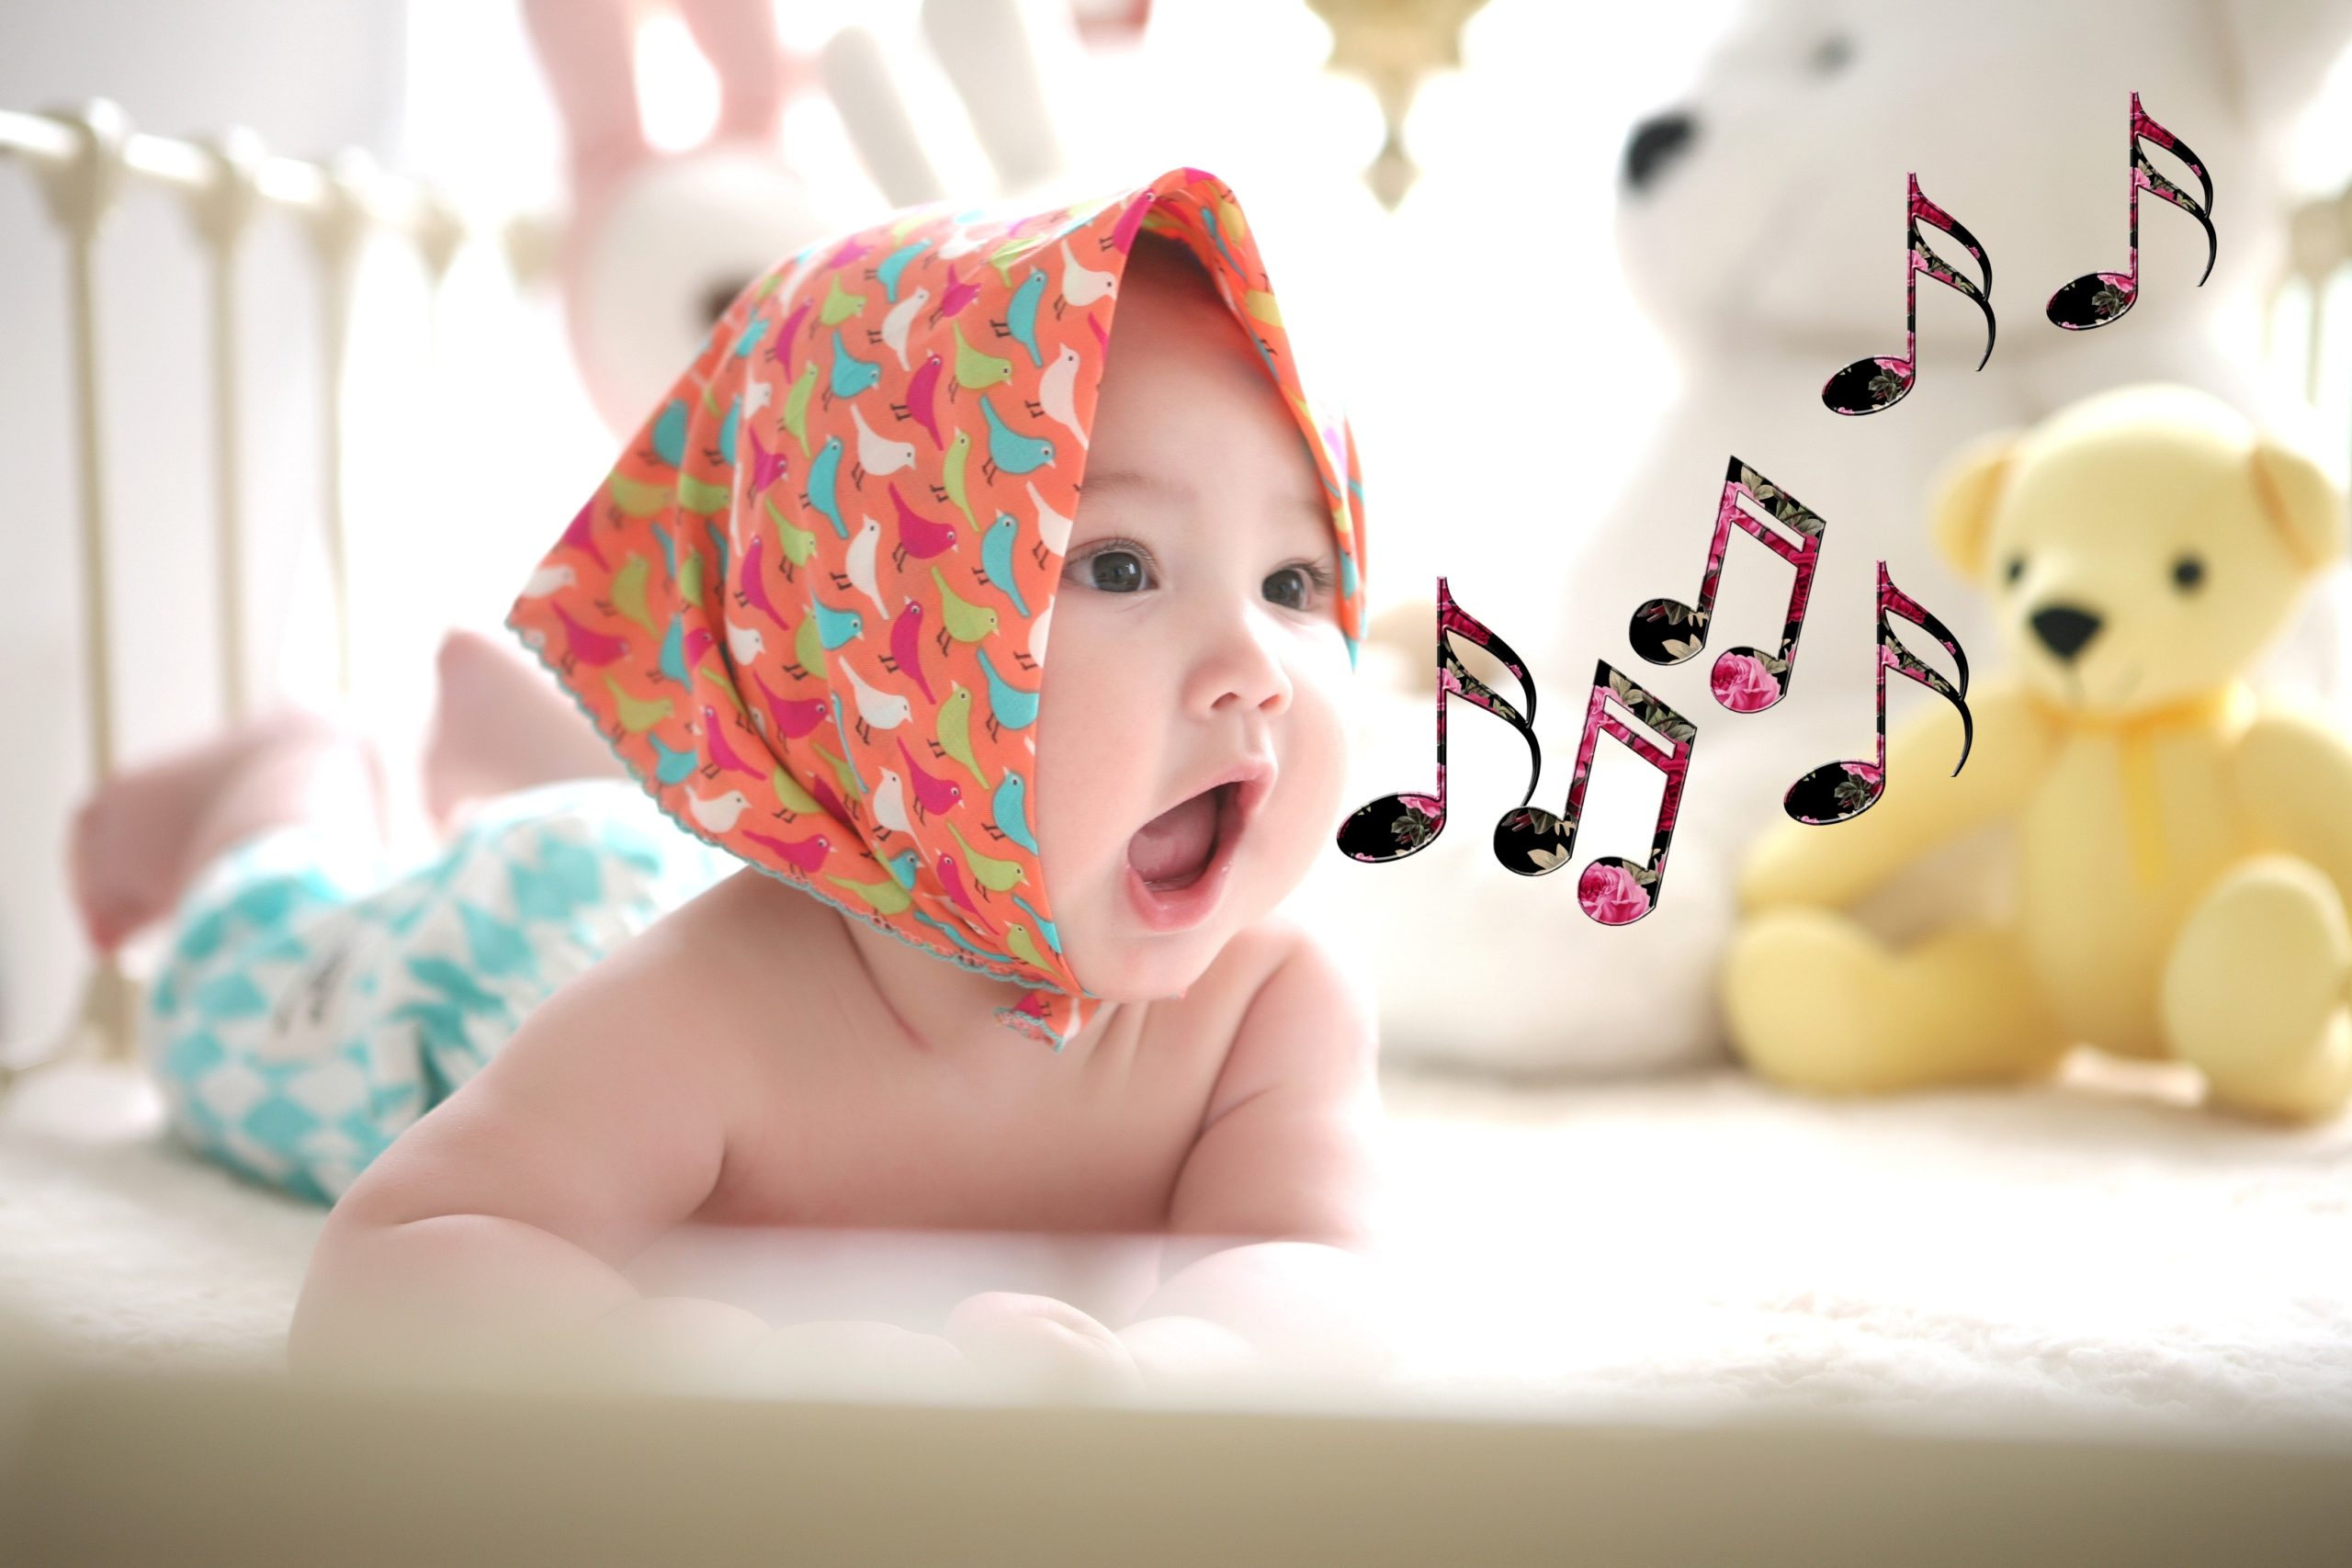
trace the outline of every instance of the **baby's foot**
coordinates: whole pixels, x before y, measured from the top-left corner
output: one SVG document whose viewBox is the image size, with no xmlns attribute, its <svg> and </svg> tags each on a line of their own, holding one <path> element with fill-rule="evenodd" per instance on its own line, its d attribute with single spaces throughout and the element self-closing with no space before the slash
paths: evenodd
<svg viewBox="0 0 2352 1568">
<path fill-rule="evenodd" d="M 436 828 L 444 829 L 472 801 L 567 779 L 627 775 L 602 737 L 549 674 L 533 667 L 518 650 L 470 630 L 447 632 L 436 654 L 437 696 L 423 767 L 425 807 Z"/>
<path fill-rule="evenodd" d="M 71 829 L 70 867 L 74 897 L 87 936 L 99 952 L 110 952 L 171 909 L 216 844 L 198 842 L 216 823 L 254 828 L 302 818 L 311 796 L 286 788 L 295 753 L 358 750 L 375 796 L 368 804 L 380 832 L 384 819 L 381 761 L 368 738 L 327 715 L 290 708 L 242 723 L 218 737 L 149 765 L 122 772 L 97 787 L 77 810 Z M 251 803 L 231 799 L 249 779 L 257 792 Z"/>
</svg>

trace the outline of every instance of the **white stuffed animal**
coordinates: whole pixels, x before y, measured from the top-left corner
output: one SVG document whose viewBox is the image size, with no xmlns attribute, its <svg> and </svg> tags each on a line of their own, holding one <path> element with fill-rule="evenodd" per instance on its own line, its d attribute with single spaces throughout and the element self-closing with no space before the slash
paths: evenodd
<svg viewBox="0 0 2352 1568">
<path fill-rule="evenodd" d="M 2271 429 L 2302 431 L 2310 413 L 2267 397 L 2211 337 L 2220 322 L 2249 321 L 2284 240 L 2281 141 L 2352 33 L 2352 0 L 1991 0 L 1962 9 L 1836 0 L 1756 0 L 1744 7 L 1686 99 L 1634 128 L 1623 162 L 1616 237 L 1631 288 L 1676 348 L 1683 381 L 1623 490 L 1582 537 L 1554 626 L 1494 626 L 1536 668 L 1545 766 L 1532 806 L 1562 810 L 1598 658 L 1695 721 L 1698 735 L 1657 907 L 1633 925 L 1604 929 L 1577 908 L 1577 868 L 1601 855 L 1645 856 L 1661 779 L 1605 735 L 1574 863 L 1544 877 L 1514 877 L 1487 849 L 1494 814 L 1465 813 L 1442 841 L 1392 864 L 1343 867 L 1345 897 L 1380 981 L 1385 1052 L 1521 1075 L 1639 1070 L 1705 1064 L 1727 1049 L 1716 988 L 1741 845 L 1781 816 L 1787 786 L 1819 763 L 1872 757 L 1877 564 L 1982 658 L 1996 649 L 1981 600 L 1932 553 L 1923 511 L 1935 467 L 1970 437 L 2030 423 L 2091 392 L 2124 382 L 2171 380 L 2211 390 Z M 1707 651 L 1669 668 L 1635 657 L 1626 629 L 1634 607 L 1657 596 L 1696 597 L 1728 458 L 1736 455 L 1827 522 L 1787 698 L 1764 713 L 1733 713 L 1709 694 L 1709 669 L 1723 648 L 1777 645 L 1793 574 L 1756 539 L 1732 534 Z M 1823 406 L 1823 383 L 1854 358 L 1903 353 L 1906 174 L 1975 235 L 1990 255 L 1998 339 L 1984 368 L 1985 321 L 1973 303 L 1922 273 L 1917 280 L 1917 383 L 1900 403 L 1848 417 Z M 2044 317 L 2050 294 L 2080 274 L 2125 266 L 2131 94 L 2203 159 L 2212 176 L 2219 258 L 2200 288 L 2207 238 L 2189 215 L 2143 192 L 2140 203 L 2140 298 L 2129 315 L 2092 331 L 2064 332 Z M 1432 614 L 1385 615 L 1385 669 L 1402 653 L 1419 694 L 1378 696 L 1357 797 L 1431 784 Z M 1519 796 L 1529 759 L 1514 731 L 1457 699 L 1449 716 L 1453 787 Z M 2335 610 L 2316 601 L 2264 671 L 2333 695 Z M 1952 862 L 1991 859 L 1964 842 L 1924 874 L 1950 906 Z M 1925 242 L 1964 277 L 1980 276 L 1960 243 L 1923 228 Z M 1866 914 L 1892 936 L 1908 921 L 1899 887 Z M 1470 648 L 1464 662 L 1515 704 L 1516 683 Z M 2172 152 L 2147 147 L 2156 170 L 2199 192 Z M 1900 625 L 1909 648 L 1950 672 L 1933 639 Z M 1935 697 L 1894 681 L 1894 712 Z"/>
</svg>

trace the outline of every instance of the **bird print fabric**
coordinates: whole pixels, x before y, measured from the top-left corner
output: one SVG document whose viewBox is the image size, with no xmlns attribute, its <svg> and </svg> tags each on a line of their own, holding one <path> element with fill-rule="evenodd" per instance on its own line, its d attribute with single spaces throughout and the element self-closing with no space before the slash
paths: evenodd
<svg viewBox="0 0 2352 1568">
<path fill-rule="evenodd" d="M 565 684 L 641 784 L 680 825 L 745 861 L 941 957 L 1028 987 L 998 1021 L 1058 1051 L 1100 1008 L 1063 957 L 1040 858 L 1035 742 L 1055 594 L 1072 526 L 1125 266 L 1138 232 L 1167 234 L 1196 254 L 1295 413 L 1330 504 L 1340 564 L 1339 614 L 1352 666 L 1363 633 L 1365 558 L 1362 481 L 1351 428 L 1302 382 L 1251 229 L 1231 188 L 1205 171 L 1182 167 L 1133 188 L 1045 210 L 910 209 L 865 230 L 806 246 L 748 286 L 531 575 L 506 622 Z"/>
</svg>

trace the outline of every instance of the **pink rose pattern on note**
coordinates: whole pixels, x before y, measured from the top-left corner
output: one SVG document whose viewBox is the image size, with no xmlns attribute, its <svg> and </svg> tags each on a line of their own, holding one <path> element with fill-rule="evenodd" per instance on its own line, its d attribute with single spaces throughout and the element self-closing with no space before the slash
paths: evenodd
<svg viewBox="0 0 2352 1568">
<path fill-rule="evenodd" d="M 1606 925 L 1624 925 L 1645 915 L 1657 902 L 1697 728 L 1691 722 L 1602 660 L 1598 662 L 1565 815 L 1559 816 L 1526 806 L 1506 815 L 1496 831 L 1496 853 L 1507 867 L 1523 875 L 1544 875 L 1569 862 L 1573 854 L 1598 739 L 1605 730 L 1661 771 L 1667 780 L 1647 863 L 1636 863 L 1615 856 L 1598 858 L 1578 879 L 1578 904 L 1592 919 Z M 1668 740 L 1663 749 L 1632 729 L 1606 707 L 1612 697 L 1642 723 Z"/>
<path fill-rule="evenodd" d="M 1719 656 L 1710 681 L 1716 698 L 1734 712 L 1763 712 L 1786 695 L 1826 525 L 1826 521 L 1734 455 L 1728 459 L 1704 573 L 1696 605 L 1668 596 L 1646 601 L 1633 615 L 1627 637 L 1637 653 L 1648 662 L 1669 665 L 1684 661 L 1705 647 L 1718 583 L 1733 527 L 1743 529 L 1791 564 L 1794 574 L 1777 653 L 1738 647 Z M 1803 540 L 1795 545 L 1752 516 L 1738 502 L 1742 494 Z"/>
<path fill-rule="evenodd" d="M 1648 913 L 1652 904 L 1649 888 L 1625 865 L 1597 861 L 1587 868 L 1579 881 L 1579 903 L 1596 920 L 1608 925 L 1624 925 Z"/>
<path fill-rule="evenodd" d="M 1736 713 L 1755 713 L 1771 705 L 1781 695 L 1779 684 L 1759 659 L 1745 655 L 1726 654 L 1716 662 L 1712 672 L 1712 694 L 1725 707 Z"/>
</svg>

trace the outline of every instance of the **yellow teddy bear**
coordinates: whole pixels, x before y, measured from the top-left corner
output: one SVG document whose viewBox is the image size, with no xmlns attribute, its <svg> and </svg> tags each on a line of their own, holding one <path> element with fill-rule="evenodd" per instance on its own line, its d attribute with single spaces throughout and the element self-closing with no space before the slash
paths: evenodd
<svg viewBox="0 0 2352 1568">
<path fill-rule="evenodd" d="M 1808 1089 L 1852 1092 L 2041 1075 L 2076 1043 L 2128 1056 L 2179 1058 L 2201 1068 L 2215 1105 L 2292 1121 L 2334 1115 L 2352 1094 L 2352 747 L 2322 717 L 2257 700 L 2243 678 L 2310 588 L 2346 550 L 2344 497 L 2314 462 L 2265 436 L 2220 400 L 2184 387 L 2143 384 L 2106 392 L 2064 409 L 2028 433 L 1988 435 L 1952 458 L 1934 486 L 1933 541 L 1956 570 L 1993 594 L 2009 665 L 1967 693 L 1975 735 L 1963 769 L 1962 716 L 1950 702 L 1931 701 L 1889 736 L 1884 795 L 1858 817 L 1835 826 L 1781 821 L 1754 844 L 1738 879 L 1744 919 L 1724 961 L 1722 995 L 1735 1045 L 1763 1076 Z M 1897 953 L 1841 910 L 1944 840 L 1999 820 L 2015 828 L 2017 900 L 2007 919 L 1956 923 Z"/>
</svg>

